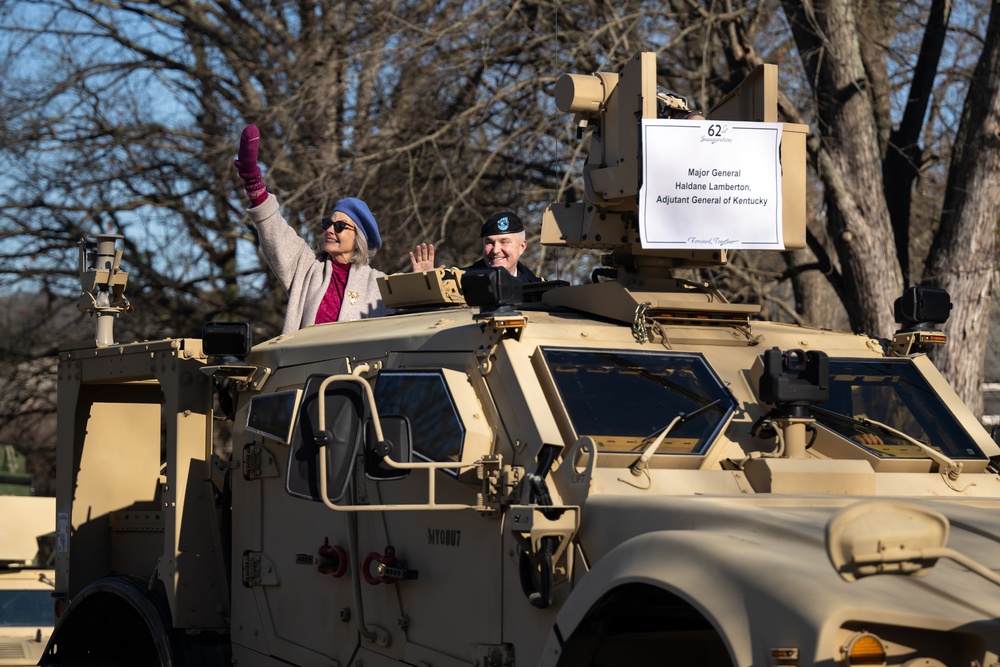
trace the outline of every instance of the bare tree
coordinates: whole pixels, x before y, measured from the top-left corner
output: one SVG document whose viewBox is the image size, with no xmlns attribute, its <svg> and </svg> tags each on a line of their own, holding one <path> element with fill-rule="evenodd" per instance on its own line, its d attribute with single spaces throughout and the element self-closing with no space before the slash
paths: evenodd
<svg viewBox="0 0 1000 667">
<path fill-rule="evenodd" d="M 54 495 L 55 436 L 56 360 L 50 342 L 58 339 L 71 340 L 79 337 L 82 316 L 65 299 L 44 292 L 33 294 L 21 294 L 0 298 L 0 397 L 0 443 L 10 444 L 27 456 L 28 470 L 35 479 L 35 491 L 40 495 Z"/>
<path fill-rule="evenodd" d="M 921 137 L 930 136 L 924 123 L 932 92 L 931 82 L 939 66 L 951 3 L 934 1 L 924 12 L 926 27 L 909 74 L 902 119 L 895 124 L 890 116 L 890 97 L 899 92 L 891 88 L 886 64 L 894 31 L 906 17 L 900 4 L 830 0 L 819 2 L 783 2 L 815 103 L 817 135 L 810 154 L 823 185 L 826 216 L 838 263 L 835 279 L 856 330 L 883 337 L 893 331 L 892 299 L 899 294 L 910 271 L 913 183 L 927 157 L 920 145 Z M 934 240 L 929 278 L 949 283 L 957 305 L 948 330 L 953 333 L 945 354 L 937 356 L 943 370 L 974 410 L 981 410 L 980 385 L 985 334 L 982 322 L 986 321 L 993 270 L 977 271 L 977 297 L 969 301 L 969 287 L 954 279 L 944 281 L 939 258 L 961 259 L 973 267 L 993 267 L 996 215 L 982 206 L 1000 196 L 995 160 L 983 154 L 973 159 L 979 172 L 972 182 L 962 167 L 971 152 L 966 148 L 964 157 L 957 154 L 948 173 L 947 193 L 962 192 L 970 204 L 956 211 L 945 201 L 941 226 Z M 989 68 L 995 63 L 996 31 L 991 22 L 966 104 L 976 95 L 979 113 L 963 115 L 957 146 L 967 137 L 981 139 L 997 125 L 996 86 Z"/>
<path fill-rule="evenodd" d="M 985 40 L 966 99 L 948 173 L 947 190 L 942 210 L 940 227 L 929 253 L 924 273 L 926 282 L 942 286 L 955 296 L 953 312 L 946 326 L 951 343 L 936 355 L 936 362 L 946 369 L 953 385 L 978 413 L 982 412 L 981 385 L 994 278 L 997 265 L 997 234 L 1000 206 L 1000 3 L 993 2 Z"/>
<path fill-rule="evenodd" d="M 864 55 L 858 30 L 858 21 L 853 2 L 832 1 L 823 3 L 785 3 L 785 8 L 814 96 L 820 146 L 815 155 L 817 171 L 823 181 L 828 224 L 840 261 L 847 307 L 855 330 L 886 336 L 893 330 L 893 299 L 902 292 L 902 276 L 895 250 L 888 209 L 882 187 L 877 96 L 868 92 L 874 84 L 866 74 Z"/>
<path fill-rule="evenodd" d="M 278 195 L 287 216 L 307 238 L 338 197 L 358 195 L 373 205 L 386 245 L 374 262 L 388 272 L 407 267 L 406 253 L 418 240 L 435 242 L 442 262 L 465 266 L 479 253 L 478 225 L 493 209 L 516 208 L 537 240 L 540 212 L 547 202 L 579 199 L 580 148 L 571 119 L 553 109 L 551 87 L 563 72 L 615 71 L 638 51 L 656 51 L 662 86 L 686 95 L 700 108 L 708 108 L 761 61 L 783 66 L 781 111 L 786 120 L 811 124 L 810 159 L 817 195 L 810 203 L 809 250 L 783 256 L 743 253 L 725 269 L 705 274 L 742 300 L 762 302 L 769 317 L 825 326 L 842 319 L 857 330 L 884 336 L 892 331 L 892 301 L 913 274 L 947 285 L 958 305 L 949 330 L 956 345 L 938 361 L 972 404 L 982 371 L 975 358 L 991 287 L 997 182 L 990 151 L 996 124 L 996 20 L 985 33 L 975 19 L 990 3 L 976 0 L 961 15 L 965 32 L 955 29 L 945 0 L 914 4 L 884 1 L 670 0 L 664 3 L 543 0 L 472 4 L 455 0 L 300 1 L 214 0 L 199 3 L 50 0 L 0 0 L 1 72 L 0 294 L 48 294 L 65 305 L 76 300 L 78 240 L 96 232 L 123 234 L 134 314 L 119 323 L 119 340 L 198 335 L 202 322 L 217 319 L 250 320 L 259 339 L 278 332 L 286 298 L 261 261 L 232 161 L 241 128 L 252 122 L 262 130 L 261 159 L 269 189 Z M 534 242 L 526 256 L 533 269 L 551 277 L 588 276 L 595 255 L 542 248 Z M 948 121 L 948 106 L 969 89 L 960 129 Z M 24 349 L 28 330 L 16 329 L 7 348 Z M 37 349 L 52 352 L 54 337 Z"/>
<path fill-rule="evenodd" d="M 573 156 L 554 117 L 548 87 L 565 69 L 612 69 L 664 30 L 666 14 L 651 20 L 642 3 L 532 3 L 470 5 L 462 2 L 330 2 L 86 3 L 47 1 L 7 3 L 8 71 L 34 60 L 48 69 L 44 76 L 12 77 L 2 92 L 7 121 L 5 150 L 18 165 L 6 194 L 0 226 L 7 280 L 56 280 L 61 290 L 72 291 L 75 245 L 80 234 L 102 231 L 126 236 L 126 254 L 143 307 L 133 326 L 136 335 L 192 335 L 204 319 L 219 317 L 253 318 L 263 336 L 277 331 L 283 295 L 267 275 L 253 245 L 253 230 L 240 222 L 244 203 L 231 164 L 240 127 L 251 122 L 261 127 L 265 178 L 306 235 L 339 197 L 349 194 L 369 199 L 382 226 L 386 247 L 376 262 L 387 271 L 402 268 L 412 243 L 421 240 L 444 242 L 453 262 L 466 263 L 478 252 L 477 226 L 493 209 L 514 207 L 536 220 L 543 204 L 559 194 Z M 15 259 L 26 252 L 34 258 L 30 266 Z"/>
<path fill-rule="evenodd" d="M 118 340 L 198 335 L 202 322 L 218 319 L 250 320 L 259 339 L 279 331 L 285 296 L 262 264 L 232 161 L 241 127 L 252 122 L 263 130 L 261 153 L 268 188 L 279 196 L 287 216 L 308 238 L 338 197 L 356 194 L 372 203 L 386 242 L 375 264 L 389 271 L 403 268 L 413 242 L 439 242 L 448 261 L 463 266 L 480 253 L 478 229 L 483 218 L 499 208 L 518 208 L 537 237 L 541 209 L 548 201 L 576 198 L 578 148 L 567 118 L 555 112 L 548 89 L 563 71 L 615 70 L 635 52 L 657 46 L 676 78 L 671 85 L 684 90 L 702 68 L 686 62 L 678 41 L 663 41 L 676 24 L 695 31 L 706 20 L 689 12 L 652 11 L 642 2 L 471 4 L 457 1 L 295 2 L 78 2 L 71 0 L 0 1 L 0 28 L 8 45 L 0 63 L 6 81 L 0 93 L 5 173 L 0 201 L 0 291 L 24 293 L 47 292 L 73 303 L 79 291 L 76 260 L 79 237 L 99 233 L 123 234 L 129 296 L 138 309 L 118 324 Z M 526 258 L 544 273 L 559 277 L 571 271 L 579 253 L 543 252 L 536 243 Z"/>
</svg>

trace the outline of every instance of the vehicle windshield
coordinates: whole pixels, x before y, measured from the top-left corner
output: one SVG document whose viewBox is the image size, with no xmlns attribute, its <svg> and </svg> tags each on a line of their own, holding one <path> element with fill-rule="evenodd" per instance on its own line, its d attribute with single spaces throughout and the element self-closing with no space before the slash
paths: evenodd
<svg viewBox="0 0 1000 667">
<path fill-rule="evenodd" d="M 701 454 L 706 450 L 737 405 L 734 398 L 700 355 L 662 352 L 625 352 L 618 350 L 602 350 L 542 348 L 543 357 L 577 436 L 590 436 L 602 452 L 638 453 L 678 415 L 704 410 L 675 426 L 657 449 L 657 454 Z"/>
<path fill-rule="evenodd" d="M 42 589 L 28 590 L 15 589 L 13 590 L 0 590 L 0 627 L 48 627 L 54 625 L 54 607 L 51 591 Z"/>
<path fill-rule="evenodd" d="M 986 458 L 983 453 L 910 361 L 906 359 L 831 359 L 829 363 L 830 375 L 830 399 L 814 408 L 814 415 L 818 422 L 881 458 L 926 458 L 927 454 L 915 445 L 896 435 L 874 426 L 866 426 L 859 420 L 866 418 L 881 422 L 955 459 Z"/>
</svg>

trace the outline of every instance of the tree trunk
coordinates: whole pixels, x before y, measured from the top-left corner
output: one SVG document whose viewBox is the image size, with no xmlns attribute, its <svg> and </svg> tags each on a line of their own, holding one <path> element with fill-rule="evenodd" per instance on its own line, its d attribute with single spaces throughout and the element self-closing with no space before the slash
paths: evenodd
<svg viewBox="0 0 1000 667">
<path fill-rule="evenodd" d="M 932 0 L 930 9 L 906 104 L 901 121 L 891 135 L 883 167 L 886 196 L 894 231 L 897 251 L 905 283 L 909 285 L 911 276 L 910 251 L 911 204 L 913 197 L 913 187 L 924 161 L 924 150 L 921 144 L 921 135 L 924 130 L 924 122 L 934 89 L 934 82 L 947 33 L 952 4 L 950 0 Z"/>
<path fill-rule="evenodd" d="M 796 44 L 816 100 L 821 145 L 817 159 L 818 172 L 824 183 L 830 232 L 840 259 L 845 287 L 845 304 L 854 330 L 876 336 L 888 336 L 895 330 L 892 302 L 902 292 L 902 279 L 885 198 L 883 192 L 878 130 L 859 43 L 856 18 L 851 0 L 783 0 L 784 11 L 792 28 Z"/>
<path fill-rule="evenodd" d="M 993 2 L 985 43 L 967 96 L 958 138 L 953 153 L 941 224 L 925 266 L 925 280 L 948 290 L 955 302 L 945 330 L 949 339 L 948 344 L 936 352 L 935 361 L 961 397 L 978 416 L 982 414 L 982 382 L 992 288 L 996 266 L 998 211 L 1000 207 L 1000 3 Z"/>
</svg>

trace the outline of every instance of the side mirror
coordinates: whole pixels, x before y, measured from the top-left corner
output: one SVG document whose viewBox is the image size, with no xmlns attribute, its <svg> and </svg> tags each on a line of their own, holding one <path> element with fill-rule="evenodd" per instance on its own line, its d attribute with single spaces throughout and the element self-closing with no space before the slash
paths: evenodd
<svg viewBox="0 0 1000 667">
<path fill-rule="evenodd" d="M 826 547 L 831 563 L 845 581 L 854 581 L 866 576 L 886 573 L 914 575 L 926 575 L 941 556 L 950 557 L 951 551 L 945 549 L 949 531 L 949 521 L 942 513 L 909 504 L 889 502 L 860 502 L 838 511 L 829 521 L 826 528 Z"/>
<path fill-rule="evenodd" d="M 286 488 L 289 494 L 317 501 L 323 501 L 324 497 L 334 503 L 340 502 L 346 494 L 363 434 L 362 424 L 369 417 L 361 385 L 348 381 L 332 381 L 323 386 L 329 377 L 314 374 L 307 379 L 296 425 L 292 434 L 287 471 Z M 322 489 L 320 483 L 320 465 L 325 465 L 326 488 Z M 320 450 L 325 446 L 325 461 L 320 461 Z M 322 423 L 320 419 L 322 395 Z"/>
<path fill-rule="evenodd" d="M 364 462 L 366 476 L 370 479 L 382 481 L 403 479 L 411 470 L 390 467 L 385 461 L 386 457 L 396 463 L 412 463 L 412 433 L 409 419 L 403 415 L 380 415 L 380 422 L 383 439 L 379 442 L 373 420 L 366 421 L 365 434 Z"/>
</svg>

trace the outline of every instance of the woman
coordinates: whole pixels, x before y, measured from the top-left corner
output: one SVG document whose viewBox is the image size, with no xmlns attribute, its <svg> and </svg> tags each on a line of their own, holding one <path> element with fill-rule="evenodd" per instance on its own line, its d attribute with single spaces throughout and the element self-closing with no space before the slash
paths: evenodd
<svg viewBox="0 0 1000 667">
<path fill-rule="evenodd" d="M 382 242 L 374 216 L 365 202 L 356 198 L 345 198 L 337 202 L 330 217 L 323 219 L 323 250 L 317 253 L 296 232 L 281 215 L 276 197 L 268 193 L 257 164 L 260 131 L 251 124 L 242 131 L 238 158 L 235 163 L 250 201 L 248 215 L 257 228 L 261 249 L 270 267 L 281 282 L 289 297 L 282 333 L 288 333 L 312 324 L 372 317 L 390 313 L 383 303 L 376 281 L 383 273 L 369 266 L 370 260 Z"/>
</svg>

